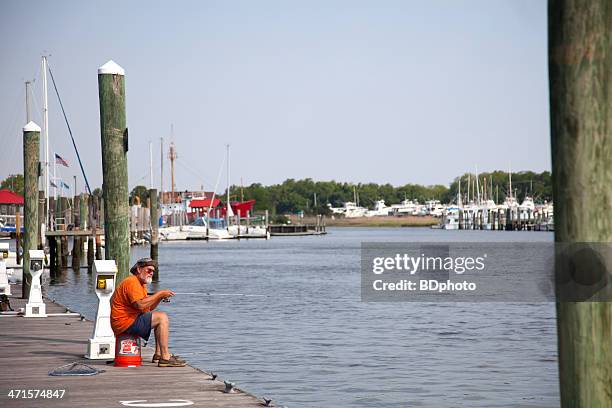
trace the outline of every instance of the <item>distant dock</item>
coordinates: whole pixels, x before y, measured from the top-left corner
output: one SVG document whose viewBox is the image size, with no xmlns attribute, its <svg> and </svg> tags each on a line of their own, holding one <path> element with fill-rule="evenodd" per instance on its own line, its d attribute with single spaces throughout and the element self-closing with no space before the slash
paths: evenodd
<svg viewBox="0 0 612 408">
<path fill-rule="evenodd" d="M 307 224 L 300 225 L 292 224 L 282 224 L 278 225 L 269 225 L 268 229 L 271 236 L 298 236 L 319 235 L 323 235 L 327 234 L 325 225 Z"/>
<path fill-rule="evenodd" d="M 92 333 L 93 323 L 74 316 L 52 316 L 44 318 L 27 318 L 2 315 L 0 319 L 2 329 L 0 333 L 0 363 L 4 369 L 0 371 L 0 407 L 98 407 L 102 408 L 127 406 L 154 407 L 175 407 L 184 406 L 225 408 L 260 407 L 265 405 L 263 401 L 238 389 L 231 393 L 224 393 L 225 387 L 223 380 L 213 379 L 210 374 L 189 366 L 178 368 L 159 368 L 151 362 L 153 349 L 146 347 L 142 349 L 143 366 L 135 368 L 121 368 L 106 364 L 106 360 L 88 360 L 83 357 L 87 347 L 87 342 Z M 93 376 L 48 376 L 49 371 L 72 362 L 78 362 L 106 371 Z M 12 285 L 14 296 L 9 298 L 14 310 L 25 307 L 26 300 L 19 299 L 21 285 Z M 45 298 L 48 313 L 64 313 L 66 308 Z M 42 389 L 57 391 L 52 398 L 41 398 Z M 13 397 L 9 396 L 11 389 Z"/>
</svg>

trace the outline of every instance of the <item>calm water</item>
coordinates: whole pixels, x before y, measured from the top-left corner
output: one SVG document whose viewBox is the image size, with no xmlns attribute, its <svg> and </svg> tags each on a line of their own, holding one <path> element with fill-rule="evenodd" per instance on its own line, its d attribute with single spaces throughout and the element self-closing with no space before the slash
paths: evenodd
<svg viewBox="0 0 612 408">
<path fill-rule="evenodd" d="M 548 407 L 559 406 L 556 351 L 555 304 L 447 303 L 364 303 L 360 301 L 360 245 L 362 241 L 551 241 L 552 233 L 539 232 L 448 231 L 406 228 L 390 229 L 331 229 L 326 237 L 278 237 L 268 241 L 258 240 L 226 242 L 180 242 L 160 244 L 161 282 L 157 288 L 169 288 L 177 292 L 205 292 L 261 294 L 266 297 L 238 297 L 179 295 L 159 307 L 170 315 L 171 323 L 171 347 L 174 352 L 185 356 L 192 365 L 216 373 L 255 395 L 271 398 L 278 404 L 294 407 L 346 406 L 367 407 Z M 79 274 L 69 270 L 48 291 L 49 296 L 94 318 L 96 302 L 91 277 L 84 269 Z M 136 248 L 131 255 L 135 258 L 146 255 L 149 248 Z"/>
</svg>

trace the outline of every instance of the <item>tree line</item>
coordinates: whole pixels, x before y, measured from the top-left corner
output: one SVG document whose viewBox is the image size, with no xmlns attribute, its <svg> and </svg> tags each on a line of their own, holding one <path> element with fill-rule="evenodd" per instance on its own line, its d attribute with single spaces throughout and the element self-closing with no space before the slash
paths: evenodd
<svg viewBox="0 0 612 408">
<path fill-rule="evenodd" d="M 455 178 L 449 186 L 439 185 L 426 186 L 417 184 L 408 184 L 396 187 L 390 184 L 362 183 L 351 183 L 332 181 L 314 181 L 308 178 L 300 180 L 288 179 L 280 184 L 265 186 L 259 183 L 254 183 L 246 187 L 232 186 L 232 199 L 239 199 L 243 196 L 245 200 L 256 199 L 255 211 L 269 210 L 273 214 L 282 214 L 299 212 L 323 214 L 329 213 L 328 203 L 338 208 L 348 201 L 359 201 L 360 206 L 373 208 L 377 200 L 384 200 L 387 205 L 399 203 L 404 199 L 417 200 L 422 203 L 428 200 L 438 200 L 444 203 L 456 202 L 460 179 L 463 199 L 465 200 L 468 186 L 468 172 Z M 540 173 L 525 171 L 512 173 L 512 194 L 521 202 L 528 194 L 537 202 L 552 201 L 552 188 L 551 173 L 547 171 Z M 500 204 L 510 192 L 508 173 L 503 171 L 495 171 L 478 175 L 478 186 L 481 193 L 486 179 L 486 195 Z M 476 175 L 469 174 L 471 190 L 470 200 L 476 190 Z"/>
<path fill-rule="evenodd" d="M 231 186 L 231 200 L 257 200 L 254 209 L 259 212 L 269 210 L 272 215 L 279 214 L 296 213 L 302 211 L 308 214 L 329 214 L 328 203 L 338 208 L 348 201 L 358 201 L 360 206 L 372 208 L 377 200 L 384 200 L 387 205 L 399 203 L 404 199 L 417 200 L 422 203 L 428 200 L 438 200 L 444 203 L 456 202 L 457 193 L 461 184 L 461 194 L 466 200 L 468 185 L 468 177 L 470 182 L 470 199 L 476 192 L 476 175 L 466 173 L 455 178 L 449 186 L 439 185 L 426 186 L 417 184 L 408 184 L 401 186 L 394 186 L 390 184 L 362 183 L 352 183 L 332 181 L 314 181 L 309 178 L 300 180 L 288 179 L 280 184 L 265 186 L 260 183 L 254 183 L 248 186 Z M 551 174 L 548 170 L 540 173 L 530 171 L 512 172 L 512 193 L 520 202 L 528 195 L 533 197 L 536 202 L 552 201 L 552 185 Z M 478 185 L 481 193 L 486 182 L 486 196 L 500 204 L 510 192 L 508 173 L 503 170 L 478 174 Z M 23 195 L 23 175 L 12 175 L 1 182 L 0 186 L 11 190 Z M 133 188 L 130 194 L 130 203 L 134 196 L 139 196 L 142 203 L 147 203 L 148 188 L 140 185 Z M 101 191 L 98 187 L 93 193 L 101 196 Z M 223 193 L 218 198 L 223 199 L 227 193 Z"/>
</svg>

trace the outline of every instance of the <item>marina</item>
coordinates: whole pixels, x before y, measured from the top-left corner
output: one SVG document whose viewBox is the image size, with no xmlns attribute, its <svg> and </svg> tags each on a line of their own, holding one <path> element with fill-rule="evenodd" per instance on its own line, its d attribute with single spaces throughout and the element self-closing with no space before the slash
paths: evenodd
<svg viewBox="0 0 612 408">
<path fill-rule="evenodd" d="M 0 407 L 312 407 L 537 408 L 612 407 L 612 250 L 611 71 L 612 11 L 608 0 L 482 1 L 468 4 L 417 2 L 197 2 L 150 4 L 141 0 L 122 3 L 120 7 L 67 0 L 60 5 L 50 2 L 5 2 L 0 18 L 6 39 L 0 103 L 0 317 Z"/>
</svg>

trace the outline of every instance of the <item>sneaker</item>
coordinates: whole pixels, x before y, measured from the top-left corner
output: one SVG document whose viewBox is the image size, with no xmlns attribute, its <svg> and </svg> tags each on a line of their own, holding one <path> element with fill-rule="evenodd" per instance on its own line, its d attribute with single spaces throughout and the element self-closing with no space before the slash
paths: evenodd
<svg viewBox="0 0 612 408">
<path fill-rule="evenodd" d="M 152 363 L 158 363 L 161 358 L 161 355 L 157 354 L 154 354 L 152 359 Z M 186 362 L 186 360 L 181 359 L 179 355 L 172 354 L 170 359 L 174 359 L 181 362 Z"/>
<path fill-rule="evenodd" d="M 170 359 L 166 360 L 160 358 L 158 362 L 158 367 L 182 367 L 186 366 L 186 362 L 181 360 L 176 359 L 172 356 Z"/>
</svg>

